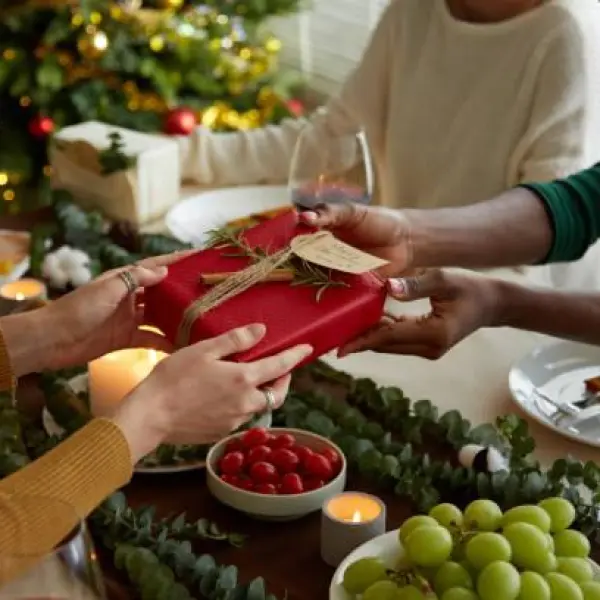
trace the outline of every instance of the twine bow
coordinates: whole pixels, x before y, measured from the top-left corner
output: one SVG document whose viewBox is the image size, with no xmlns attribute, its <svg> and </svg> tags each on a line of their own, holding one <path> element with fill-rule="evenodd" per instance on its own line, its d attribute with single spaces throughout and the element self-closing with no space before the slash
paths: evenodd
<svg viewBox="0 0 600 600">
<path fill-rule="evenodd" d="M 313 243 L 319 234 L 312 234 L 295 238 L 294 249 L 288 246 L 266 257 L 229 277 L 187 307 L 180 323 L 176 338 L 176 346 L 180 348 L 187 346 L 190 342 L 192 329 L 195 322 L 209 311 L 238 295 L 264 280 L 275 270 L 290 259 L 290 258 L 298 248 Z"/>
</svg>

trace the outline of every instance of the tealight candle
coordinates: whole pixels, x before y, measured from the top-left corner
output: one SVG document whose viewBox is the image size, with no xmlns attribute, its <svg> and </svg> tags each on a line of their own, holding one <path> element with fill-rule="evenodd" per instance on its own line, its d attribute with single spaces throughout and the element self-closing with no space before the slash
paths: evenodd
<svg viewBox="0 0 600 600">
<path fill-rule="evenodd" d="M 122 400 L 139 384 L 148 376 L 156 365 L 168 355 L 160 351 L 148 349 L 124 349 L 106 355 L 89 363 L 88 367 L 89 377 L 90 403 L 91 412 L 95 416 L 110 416 Z"/>
<path fill-rule="evenodd" d="M 40 281 L 33 279 L 21 279 L 16 281 L 7 283 L 0 287 L 0 295 L 3 299 L 15 302 L 20 302 L 36 300 L 46 300 L 47 292 L 46 286 Z"/>
<path fill-rule="evenodd" d="M 386 511 L 385 506 L 381 500 L 374 496 L 358 492 L 344 492 L 330 498 L 324 503 L 322 511 L 321 536 L 321 555 L 323 560 L 332 567 L 337 567 L 346 556 L 356 548 L 367 541 L 385 533 L 386 527 Z"/>
</svg>

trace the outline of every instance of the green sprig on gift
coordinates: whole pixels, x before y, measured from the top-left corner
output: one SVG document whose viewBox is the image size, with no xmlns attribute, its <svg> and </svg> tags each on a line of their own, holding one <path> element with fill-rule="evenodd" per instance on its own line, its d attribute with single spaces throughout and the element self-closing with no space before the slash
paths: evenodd
<svg viewBox="0 0 600 600">
<path fill-rule="evenodd" d="M 98 152 L 98 160 L 101 167 L 101 174 L 105 176 L 121 171 L 127 170 L 135 166 L 137 161 L 136 157 L 126 154 L 124 150 L 125 144 L 119 132 L 112 132 L 108 134 L 110 144 L 108 147 Z"/>
</svg>

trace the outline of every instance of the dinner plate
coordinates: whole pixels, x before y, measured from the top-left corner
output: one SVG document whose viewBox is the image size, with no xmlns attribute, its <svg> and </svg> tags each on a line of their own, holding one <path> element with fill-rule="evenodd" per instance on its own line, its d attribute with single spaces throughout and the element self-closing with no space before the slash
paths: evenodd
<svg viewBox="0 0 600 600">
<path fill-rule="evenodd" d="M 397 531 L 390 531 L 367 542 L 356 549 L 344 559 L 335 572 L 330 585 L 329 596 L 329 600 L 355 600 L 354 597 L 346 592 L 342 585 L 344 572 L 349 565 L 362 558 L 371 557 L 376 557 L 381 558 L 388 568 L 394 568 L 397 562 L 404 552 L 399 540 Z M 594 570 L 594 575 L 597 580 L 600 578 L 600 566 L 593 561 L 590 561 Z"/>
<path fill-rule="evenodd" d="M 514 400 L 524 412 L 544 426 L 578 442 L 600 448 L 600 399 L 586 409 L 587 418 L 582 421 L 563 415 L 557 410 L 557 406 L 579 402 L 584 398 L 585 380 L 600 375 L 600 347 L 565 341 L 561 341 L 536 349 L 513 365 L 509 374 L 509 388 Z"/>
<path fill-rule="evenodd" d="M 146 466 L 140 463 L 134 468 L 134 472 L 140 474 L 172 474 L 186 472 L 206 468 L 206 460 L 196 460 L 175 465 L 158 465 Z M 55 419 L 45 406 L 42 412 L 42 421 L 44 428 L 49 435 L 54 435 L 59 436 L 64 433 L 64 429 L 56 423 Z M 69 383 L 73 391 L 77 394 L 88 391 L 88 373 L 83 373 L 71 379 Z M 255 426 L 260 427 L 270 427 L 272 423 L 272 418 L 270 413 L 262 416 L 256 421 Z"/>
<path fill-rule="evenodd" d="M 281 207 L 291 205 L 289 189 L 285 186 L 254 186 L 221 189 L 204 192 L 183 201 L 170 210 L 166 217 L 166 224 L 170 232 L 177 238 L 186 243 L 191 243 L 197 247 L 202 247 L 208 240 L 208 232 L 222 227 L 233 220 Z"/>
</svg>

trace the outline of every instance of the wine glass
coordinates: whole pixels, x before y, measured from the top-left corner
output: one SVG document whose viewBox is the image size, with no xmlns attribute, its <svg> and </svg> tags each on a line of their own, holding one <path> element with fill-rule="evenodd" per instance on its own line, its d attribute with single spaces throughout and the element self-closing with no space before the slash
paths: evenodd
<svg viewBox="0 0 600 600">
<path fill-rule="evenodd" d="M 352 202 L 366 204 L 371 202 L 374 191 L 374 173 L 372 160 L 364 131 L 344 112 L 333 113 L 328 109 L 321 109 L 316 113 L 302 130 L 296 144 L 291 163 L 289 178 L 289 187 L 293 204 L 300 209 L 311 209 L 320 204 L 329 203 Z"/>
<path fill-rule="evenodd" d="M 0 512 L 10 525 L 8 534 L 1 537 L 5 541 L 0 548 L 0 600 L 106 600 L 106 593 L 100 567 L 86 523 L 80 519 L 73 507 L 56 499 L 40 496 L 15 495 L 0 495 Z M 54 532 L 60 529 L 71 532 L 60 542 L 53 544 Z M 38 522 L 33 521 L 34 515 Z"/>
</svg>

